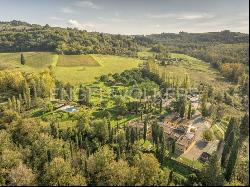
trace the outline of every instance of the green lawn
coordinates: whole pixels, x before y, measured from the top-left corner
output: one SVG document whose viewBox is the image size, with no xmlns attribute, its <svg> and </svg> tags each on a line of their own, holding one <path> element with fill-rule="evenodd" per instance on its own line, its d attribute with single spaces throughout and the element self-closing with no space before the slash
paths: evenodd
<svg viewBox="0 0 250 187">
<path fill-rule="evenodd" d="M 84 66 L 88 66 L 93 67 L 91 66 L 97 67 L 95 66 L 100 66 L 100 65 L 97 60 L 96 60 L 90 55 L 59 55 L 59 57 L 57 65 L 59 67 L 75 67 Z"/>
<path fill-rule="evenodd" d="M 21 71 L 29 72 L 33 72 L 42 71 L 48 68 L 50 65 L 55 66 L 57 62 L 57 55 L 52 53 L 44 52 L 26 52 L 24 53 L 23 53 L 26 63 L 25 65 L 21 65 L 20 61 L 21 57 L 21 53 L 0 53 L 0 70 L 9 69 L 17 69 Z"/>
<path fill-rule="evenodd" d="M 142 63 L 142 61 L 134 58 L 123 57 L 107 55 L 90 55 L 101 65 L 99 66 L 91 66 L 93 67 L 88 66 L 66 67 L 62 67 L 58 66 L 55 68 L 55 72 L 57 79 L 62 81 L 65 82 L 69 82 L 76 85 L 76 84 L 83 83 L 90 83 L 95 81 L 97 77 L 99 77 L 102 75 L 106 74 L 106 75 L 110 74 L 119 73 L 123 72 L 124 70 L 131 69 L 138 67 L 138 64 Z"/>
</svg>

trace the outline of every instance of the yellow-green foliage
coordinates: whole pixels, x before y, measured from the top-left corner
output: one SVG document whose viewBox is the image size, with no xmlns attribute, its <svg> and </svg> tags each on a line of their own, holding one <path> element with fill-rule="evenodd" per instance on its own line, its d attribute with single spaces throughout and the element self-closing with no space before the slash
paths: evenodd
<svg viewBox="0 0 250 187">
<path fill-rule="evenodd" d="M 173 58 L 180 58 L 185 60 L 175 64 L 167 65 L 166 67 L 162 66 L 161 65 L 159 70 L 161 75 L 163 74 L 164 70 L 165 69 L 166 69 L 166 73 L 170 75 L 174 75 L 178 76 L 180 80 L 184 80 L 185 76 L 188 74 L 191 80 L 192 86 L 196 86 L 202 82 L 205 83 L 209 83 L 209 84 L 214 86 L 216 89 L 220 90 L 224 90 L 230 87 L 232 85 L 226 81 L 221 75 L 219 71 L 213 68 L 212 68 L 210 64 L 187 55 L 181 54 L 176 54 L 172 53 L 171 56 Z"/>
</svg>

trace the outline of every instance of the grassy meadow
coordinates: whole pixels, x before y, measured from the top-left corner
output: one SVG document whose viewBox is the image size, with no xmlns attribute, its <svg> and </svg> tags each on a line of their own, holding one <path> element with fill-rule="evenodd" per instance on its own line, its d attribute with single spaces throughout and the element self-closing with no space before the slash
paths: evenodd
<svg viewBox="0 0 250 187">
<path fill-rule="evenodd" d="M 100 65 L 97 60 L 94 59 L 93 56 L 89 55 L 59 55 L 59 57 L 58 61 L 57 66 L 62 67 L 79 67 L 84 66 L 93 67 L 100 66 Z"/>
<path fill-rule="evenodd" d="M 91 55 L 99 64 L 99 66 L 91 66 L 87 65 L 79 66 L 64 67 L 58 66 L 55 68 L 55 72 L 57 79 L 65 82 L 69 82 L 73 84 L 78 84 L 83 82 L 86 83 L 90 83 L 95 81 L 97 77 L 98 77 L 105 74 L 116 73 L 120 73 L 124 71 L 124 70 L 131 69 L 138 67 L 138 64 L 143 63 L 140 60 L 132 58 L 122 57 L 107 55 Z"/>
<path fill-rule="evenodd" d="M 124 71 L 124 70 L 136 68 L 142 61 L 138 59 L 133 58 L 123 57 L 108 55 L 58 55 L 53 53 L 41 52 L 23 52 L 26 61 L 26 65 L 21 65 L 20 60 L 21 53 L 0 53 L 0 70 L 6 70 L 4 69 L 13 70 L 18 70 L 26 72 L 38 72 L 43 71 L 50 67 L 53 67 L 55 74 L 57 79 L 64 82 L 68 82 L 75 85 L 81 83 L 90 83 L 95 81 L 95 78 L 105 74 L 116 73 L 120 73 Z"/>
<path fill-rule="evenodd" d="M 42 71 L 52 65 L 52 66 L 56 66 L 57 60 L 58 60 L 58 56 L 55 54 L 47 52 L 26 52 L 21 54 L 25 55 L 24 56 L 26 63 L 25 65 L 21 65 L 20 60 L 21 53 L 0 53 L 0 70 L 10 69 L 14 69 L 27 72 L 33 72 Z"/>
</svg>

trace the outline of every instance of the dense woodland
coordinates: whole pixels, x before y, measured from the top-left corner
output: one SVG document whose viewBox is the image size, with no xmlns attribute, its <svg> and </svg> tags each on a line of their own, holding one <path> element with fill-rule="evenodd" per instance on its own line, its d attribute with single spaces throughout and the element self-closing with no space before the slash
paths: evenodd
<svg viewBox="0 0 250 187">
<path fill-rule="evenodd" d="M 23 22 L 15 21 L 10 22 L 0 22 L 0 51 L 3 52 L 33 51 L 52 51 L 61 54 L 105 54 L 118 55 L 135 56 L 140 42 L 136 41 L 135 37 L 126 36 L 118 35 L 113 35 L 101 33 L 83 31 L 76 29 L 67 28 L 67 29 L 52 27 L 47 25 L 43 26 L 37 25 L 33 25 Z"/>
<path fill-rule="evenodd" d="M 156 55 L 145 62 L 140 69 L 129 70 L 111 75 L 103 75 L 96 80 L 105 88 L 109 88 L 113 85 L 122 85 L 122 91 L 134 90 L 129 97 L 117 94 L 103 101 L 97 106 L 91 100 L 90 89 L 83 84 L 75 86 L 57 80 L 52 68 L 40 73 L 25 73 L 17 70 L 9 71 L 0 71 L 0 92 L 10 94 L 5 103 L 0 105 L 0 185 L 44 185 L 59 186 L 78 185 L 149 186 L 186 185 L 193 186 L 202 185 L 206 186 L 239 185 L 249 185 L 249 162 L 248 158 L 249 136 L 249 108 L 248 101 L 249 90 L 248 65 L 249 61 L 248 52 L 248 35 L 225 31 L 220 33 L 192 34 L 185 33 L 144 36 L 125 36 L 94 33 L 72 29 L 53 28 L 48 26 L 33 25 L 17 21 L 10 22 L 0 22 L 0 52 L 33 51 L 51 51 L 66 54 L 83 54 L 94 53 L 137 56 L 137 51 L 142 47 L 150 48 Z M 191 94 L 191 81 L 188 75 L 181 79 L 178 75 L 161 74 L 159 68 L 164 65 L 155 62 L 168 57 L 168 52 L 176 52 L 188 54 L 211 63 L 222 72 L 224 76 L 236 86 L 222 91 L 215 90 L 213 86 L 204 82 L 198 85 L 198 93 L 201 97 L 199 111 L 202 117 L 211 120 L 213 124 L 220 123 L 225 116 L 225 107 L 237 108 L 243 115 L 228 118 L 225 134 L 220 140 L 225 143 L 220 160 L 215 153 L 200 170 L 193 166 L 194 162 L 190 165 L 186 165 L 176 160 L 174 153 L 175 142 L 166 141 L 163 132 L 163 128 L 157 123 L 163 114 L 176 114 L 180 118 L 189 120 L 196 111 L 191 106 L 191 102 L 187 96 Z M 126 117 L 132 113 L 143 121 L 143 133 L 122 123 L 112 124 L 112 120 Z M 51 102 L 51 89 L 56 92 L 52 94 L 57 100 L 69 103 L 75 103 L 78 107 L 77 112 L 68 114 L 58 113 L 56 104 Z M 162 103 L 163 93 L 159 89 L 172 88 L 172 102 L 169 108 L 163 110 Z M 210 140 L 214 137 L 209 130 L 203 133 L 206 140 Z M 25 58 L 21 55 L 20 63 L 25 66 Z M 146 90 L 141 96 L 136 90 Z M 150 130 L 152 136 L 150 142 L 147 137 Z M 66 128 L 61 127 L 65 121 L 69 124 Z M 186 171 L 185 175 L 181 175 L 178 170 Z M 180 94 L 180 88 L 184 88 L 184 94 Z M 108 108 L 111 99 L 114 106 Z M 70 126 L 71 122 L 75 122 L 76 126 Z"/>
</svg>

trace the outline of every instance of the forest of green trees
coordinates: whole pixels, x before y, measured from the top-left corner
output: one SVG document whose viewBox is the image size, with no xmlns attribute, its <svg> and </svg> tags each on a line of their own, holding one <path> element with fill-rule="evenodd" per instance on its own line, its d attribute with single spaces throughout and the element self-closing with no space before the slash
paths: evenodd
<svg viewBox="0 0 250 187">
<path fill-rule="evenodd" d="M 140 43 L 141 43 L 139 38 L 137 42 L 135 37 L 130 36 L 114 35 L 102 33 L 82 31 L 77 29 L 51 27 L 47 25 L 43 26 L 17 21 L 10 22 L 0 22 L 0 52 L 39 51 L 51 51 L 61 54 L 106 54 L 117 55 L 136 56 Z"/>
</svg>

